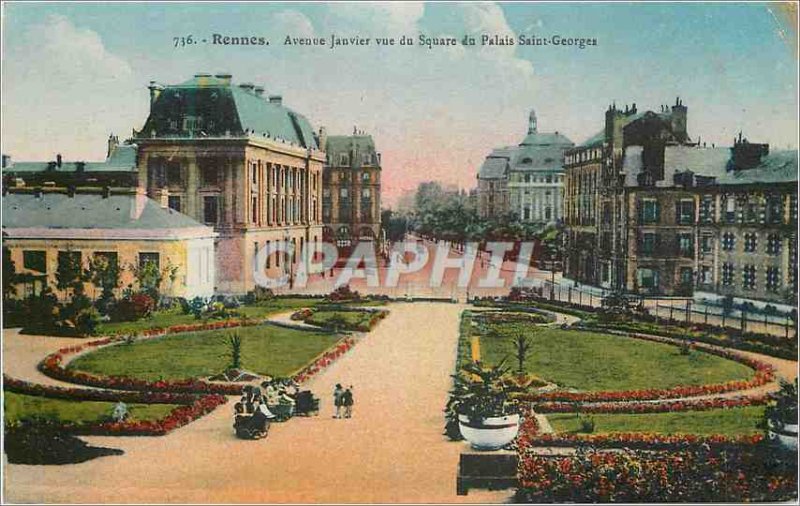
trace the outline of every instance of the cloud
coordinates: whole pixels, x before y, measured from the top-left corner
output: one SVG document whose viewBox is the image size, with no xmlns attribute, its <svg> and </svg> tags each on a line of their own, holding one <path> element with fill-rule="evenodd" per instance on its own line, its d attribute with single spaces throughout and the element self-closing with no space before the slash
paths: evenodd
<svg viewBox="0 0 800 506">
<path fill-rule="evenodd" d="M 97 32 L 74 25 L 66 16 L 50 15 L 39 23 L 32 25 L 7 47 L 3 84 L 3 129 L 9 140 L 3 147 L 17 159 L 43 159 L 59 151 L 68 159 L 100 159 L 105 152 L 105 140 L 111 129 L 124 136 L 129 130 L 139 109 L 128 104 L 137 89 L 132 68 L 125 60 L 108 50 Z"/>
<path fill-rule="evenodd" d="M 315 37 L 315 32 L 314 27 L 310 19 L 302 13 L 292 10 L 285 10 L 276 13 L 271 17 L 270 22 L 271 29 L 276 33 L 284 33 L 296 37 Z"/>
<path fill-rule="evenodd" d="M 49 15 L 43 22 L 32 26 L 26 33 L 23 51 L 28 53 L 28 60 L 14 59 L 22 78 L 29 82 L 39 79 L 58 79 L 62 85 L 70 86 L 74 83 L 81 85 L 91 82 L 110 83 L 129 78 L 133 71 L 126 61 L 108 51 L 97 33 L 91 30 L 79 28 L 72 24 L 68 18 L 60 15 Z"/>
<path fill-rule="evenodd" d="M 350 2 L 348 3 L 332 3 L 327 6 L 327 11 L 324 18 L 324 27 L 330 30 L 376 36 L 398 36 L 415 33 L 418 24 L 424 13 L 425 7 L 424 3 L 404 2 Z"/>
</svg>

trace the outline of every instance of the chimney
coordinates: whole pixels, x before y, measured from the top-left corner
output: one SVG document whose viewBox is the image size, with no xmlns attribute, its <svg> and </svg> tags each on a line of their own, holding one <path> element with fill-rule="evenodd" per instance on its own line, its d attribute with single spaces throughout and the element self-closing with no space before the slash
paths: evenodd
<svg viewBox="0 0 800 506">
<path fill-rule="evenodd" d="M 254 92 L 257 96 L 262 97 L 265 90 L 266 89 L 262 86 L 255 86 L 254 88 Z"/>
<path fill-rule="evenodd" d="M 150 93 L 150 102 L 151 112 L 154 104 L 163 90 L 164 88 L 162 85 L 158 84 L 154 81 L 150 81 L 148 88 Z"/>
<path fill-rule="evenodd" d="M 232 78 L 232 74 L 228 73 L 218 73 L 214 76 L 223 83 L 221 84 L 230 85 Z"/>
<path fill-rule="evenodd" d="M 108 139 L 107 159 L 108 157 L 109 159 L 111 155 L 116 148 L 119 144 L 118 137 L 114 135 L 111 133 Z"/>
<path fill-rule="evenodd" d="M 280 95 L 270 95 L 269 98 L 269 102 L 272 104 L 278 105 L 282 105 L 282 96 Z"/>
<path fill-rule="evenodd" d="M 687 107 L 682 102 L 679 97 L 676 97 L 676 105 L 671 107 L 671 114 L 670 118 L 672 133 L 677 138 L 678 142 L 682 143 L 688 140 L 687 127 Z"/>
<path fill-rule="evenodd" d="M 242 89 L 248 92 L 253 93 L 255 86 L 253 83 L 240 83 L 239 86 Z"/>
<path fill-rule="evenodd" d="M 161 191 L 159 201 L 161 208 L 166 209 L 169 207 L 169 190 L 165 189 Z"/>
<path fill-rule="evenodd" d="M 327 131 L 325 127 L 321 126 L 319 129 L 319 133 L 318 140 L 319 148 L 324 151 L 326 150 L 327 138 Z"/>
<path fill-rule="evenodd" d="M 748 143 L 747 139 L 743 139 L 741 133 L 739 138 L 731 149 L 732 153 L 731 163 L 735 170 L 745 170 L 757 167 L 761 162 L 762 158 L 769 154 L 769 144 Z"/>
<path fill-rule="evenodd" d="M 62 166 L 62 156 L 60 153 L 56 155 L 56 166 L 59 168 L 63 167 Z"/>
</svg>

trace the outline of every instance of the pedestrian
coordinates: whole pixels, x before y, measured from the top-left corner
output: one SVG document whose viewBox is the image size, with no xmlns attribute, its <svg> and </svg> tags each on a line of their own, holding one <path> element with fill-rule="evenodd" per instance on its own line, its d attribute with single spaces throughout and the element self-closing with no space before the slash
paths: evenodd
<svg viewBox="0 0 800 506">
<path fill-rule="evenodd" d="M 353 402 L 354 404 L 352 392 L 353 388 L 351 384 L 344 392 L 342 396 L 342 403 L 344 410 L 344 418 L 352 418 Z"/>
<path fill-rule="evenodd" d="M 342 400 L 344 392 L 342 385 L 337 383 L 333 392 L 335 411 L 333 418 L 342 418 L 343 409 L 343 405 Z"/>
</svg>

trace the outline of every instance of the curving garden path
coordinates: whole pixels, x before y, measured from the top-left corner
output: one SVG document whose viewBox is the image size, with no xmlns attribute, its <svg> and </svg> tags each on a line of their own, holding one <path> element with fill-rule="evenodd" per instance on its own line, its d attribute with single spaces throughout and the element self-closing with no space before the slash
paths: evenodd
<svg viewBox="0 0 800 506">
<path fill-rule="evenodd" d="M 504 502 L 511 492 L 471 491 L 467 497 L 455 495 L 455 474 L 462 443 L 450 443 L 441 435 L 443 423 L 442 411 L 450 384 L 458 336 L 459 316 L 465 306 L 442 303 L 391 304 L 389 316 L 348 353 L 307 384 L 323 399 L 320 417 L 295 419 L 273 426 L 268 439 L 243 442 L 232 435 L 231 403 L 164 437 L 85 437 L 92 444 L 124 449 L 125 455 L 66 466 L 5 466 L 5 498 L 12 502 L 64 502 L 69 503 L 118 502 L 131 503 L 154 502 L 230 503 L 293 502 L 403 503 Z M 47 353 L 63 345 L 63 339 L 19 337 L 9 331 L 4 342 L 6 372 L 17 378 L 45 382 L 34 366 Z M 331 419 L 331 393 L 335 383 L 353 384 L 356 403 L 353 420 Z M 28 351 L 24 344 L 34 344 Z"/>
</svg>

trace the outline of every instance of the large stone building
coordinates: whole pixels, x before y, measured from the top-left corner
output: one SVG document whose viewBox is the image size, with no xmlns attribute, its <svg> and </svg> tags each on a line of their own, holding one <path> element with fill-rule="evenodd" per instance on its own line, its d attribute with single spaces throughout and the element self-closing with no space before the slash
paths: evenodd
<svg viewBox="0 0 800 506">
<path fill-rule="evenodd" d="M 349 248 L 358 241 L 373 241 L 378 245 L 381 239 L 381 155 L 376 150 L 373 138 L 369 135 L 356 131 L 350 136 L 326 136 L 321 130 L 319 142 L 324 143 L 327 159 L 323 174 L 322 218 L 324 225 L 323 235 L 326 241 L 335 243 L 341 248 Z"/>
<path fill-rule="evenodd" d="M 796 287 L 796 232 L 797 153 L 793 151 L 769 153 L 769 146 L 738 139 L 730 149 L 690 142 L 686 133 L 686 107 L 678 100 L 674 107 L 638 114 L 633 106 L 622 112 L 612 108 L 606 113 L 606 130 L 567 154 L 565 278 L 598 286 L 649 295 L 692 296 L 697 289 L 705 299 L 729 295 L 735 298 L 793 304 Z"/>
<path fill-rule="evenodd" d="M 66 292 L 56 289 L 58 265 L 68 256 L 73 256 L 78 265 L 87 266 L 92 259 L 100 257 L 120 268 L 120 286 L 114 291 L 118 297 L 126 286 L 136 286 L 134 271 L 147 263 L 153 263 L 165 275 L 160 289 L 164 295 L 186 297 L 209 297 L 214 294 L 215 278 L 214 242 L 216 235 L 212 229 L 180 213 L 162 206 L 134 189 L 115 193 L 108 190 L 79 193 L 61 188 L 21 188 L 9 189 L 2 199 L 3 220 L 2 224 L 3 246 L 7 249 L 18 273 L 25 275 L 26 280 L 17 290 L 18 297 L 38 294 L 45 285 L 50 286 L 60 298 L 66 298 Z"/>
<path fill-rule="evenodd" d="M 651 111 L 639 113 L 635 104 L 622 110 L 612 106 L 606 111 L 604 129 L 566 153 L 565 162 L 566 176 L 565 180 L 564 217 L 566 226 L 565 243 L 566 258 L 564 276 L 578 282 L 622 290 L 627 286 L 628 226 L 627 219 L 631 212 L 627 206 L 625 176 L 623 166 L 627 153 L 635 151 L 649 171 L 650 176 L 663 181 L 664 147 L 688 145 L 686 126 L 687 108 L 677 100 L 672 108 L 662 106 L 659 113 Z M 680 257 L 669 257 L 680 261 Z"/>
<path fill-rule="evenodd" d="M 150 84 L 150 113 L 143 127 L 134 136 L 138 149 L 138 178 L 147 195 L 196 220 L 214 227 L 219 236 L 217 243 L 217 290 L 224 293 L 243 293 L 253 289 L 257 254 L 263 248 L 280 243 L 293 247 L 296 253 L 289 257 L 274 256 L 267 260 L 266 271 L 269 276 L 294 275 L 301 257 L 299 250 L 322 241 L 322 175 L 325 156 L 307 119 L 283 105 L 281 97 L 276 95 L 266 96 L 263 88 L 249 83 L 233 84 L 230 74 L 199 74 L 180 84 L 163 86 L 154 82 Z"/>
<path fill-rule="evenodd" d="M 558 132 L 550 133 L 539 133 L 535 111 L 530 111 L 528 133 L 519 145 L 495 149 L 489 154 L 479 170 L 477 198 L 479 214 L 483 217 L 498 217 L 510 212 L 516 215 L 519 220 L 546 225 L 560 222 L 562 217 L 563 182 L 564 172 L 563 166 L 565 150 L 574 146 L 573 142 Z"/>
</svg>

